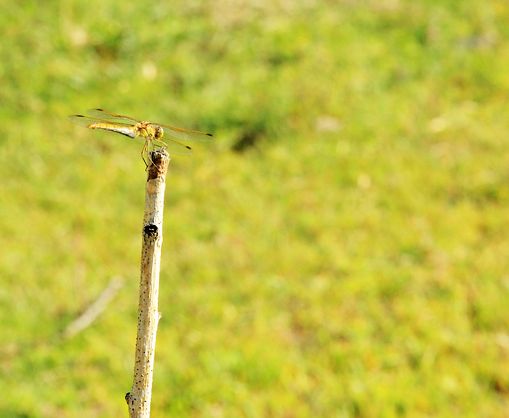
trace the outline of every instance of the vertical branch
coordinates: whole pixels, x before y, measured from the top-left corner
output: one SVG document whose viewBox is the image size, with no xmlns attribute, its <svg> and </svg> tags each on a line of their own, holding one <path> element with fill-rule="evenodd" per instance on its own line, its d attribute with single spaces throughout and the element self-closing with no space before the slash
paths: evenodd
<svg viewBox="0 0 509 418">
<path fill-rule="evenodd" d="M 161 246 L 163 241 L 162 228 L 164 201 L 165 179 L 170 158 L 167 152 L 163 150 L 150 151 L 146 191 L 145 208 L 143 224 L 143 232 L 139 302 L 138 315 L 138 325 L 135 356 L 134 377 L 131 391 L 126 394 L 125 398 L 128 405 L 130 418 L 150 418 L 150 410 L 156 337 L 158 323 L 160 316 L 158 309 L 158 298 Z"/>
</svg>

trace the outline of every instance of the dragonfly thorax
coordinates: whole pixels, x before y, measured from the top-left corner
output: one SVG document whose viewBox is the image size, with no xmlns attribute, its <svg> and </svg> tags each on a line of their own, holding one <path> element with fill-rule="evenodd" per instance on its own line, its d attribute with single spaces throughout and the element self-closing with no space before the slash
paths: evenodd
<svg viewBox="0 0 509 418">
<path fill-rule="evenodd" d="M 148 139 L 154 140 L 158 140 L 162 138 L 164 134 L 164 130 L 161 126 L 155 125 L 149 122 L 138 122 L 135 126 L 135 128 L 137 135 Z"/>
</svg>

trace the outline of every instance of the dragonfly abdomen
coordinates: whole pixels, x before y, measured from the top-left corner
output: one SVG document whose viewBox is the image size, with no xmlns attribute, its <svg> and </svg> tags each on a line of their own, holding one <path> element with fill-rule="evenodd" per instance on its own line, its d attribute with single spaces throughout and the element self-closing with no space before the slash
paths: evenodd
<svg viewBox="0 0 509 418">
<path fill-rule="evenodd" d="M 95 123 L 91 123 L 88 127 L 90 129 L 99 129 L 109 131 L 116 132 L 131 138 L 135 138 L 136 137 L 136 133 L 135 133 L 133 128 L 132 127 L 116 126 L 115 125 L 106 123 L 99 122 Z"/>
</svg>

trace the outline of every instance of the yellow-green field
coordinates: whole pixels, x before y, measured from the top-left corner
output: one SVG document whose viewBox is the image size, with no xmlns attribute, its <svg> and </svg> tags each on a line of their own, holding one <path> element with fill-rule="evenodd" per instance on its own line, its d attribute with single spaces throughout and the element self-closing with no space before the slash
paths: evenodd
<svg viewBox="0 0 509 418">
<path fill-rule="evenodd" d="M 196 146 L 192 157 L 173 157 L 167 182 L 160 304 L 162 316 L 158 335 L 153 402 L 153 417 L 276 418 L 509 417 L 509 4 L 504 0 L 225 1 L 135 2 L 106 0 L 72 1 L 5 1 L 0 1 L 0 418 L 107 418 L 128 416 L 123 396 L 131 387 L 134 349 L 145 174 L 140 143 L 114 134 L 93 132 L 70 124 L 66 116 L 99 106 L 138 117 L 214 132 L 215 140 L 211 146 Z M 61 340 L 61 334 L 117 275 L 125 284 L 97 321 L 70 340 Z"/>
</svg>

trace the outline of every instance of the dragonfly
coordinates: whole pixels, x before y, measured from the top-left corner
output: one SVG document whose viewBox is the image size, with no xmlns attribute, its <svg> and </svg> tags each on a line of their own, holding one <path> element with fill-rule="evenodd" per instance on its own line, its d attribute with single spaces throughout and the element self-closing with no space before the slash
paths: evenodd
<svg viewBox="0 0 509 418">
<path fill-rule="evenodd" d="M 140 120 L 132 117 L 111 112 L 100 108 L 88 110 L 86 115 L 80 114 L 70 115 L 69 117 L 72 122 L 90 129 L 108 131 L 118 133 L 133 139 L 138 137 L 144 139 L 144 145 L 141 152 L 142 158 L 147 166 L 146 155 L 150 158 L 149 150 L 154 146 L 166 149 L 170 149 L 171 153 L 183 155 L 191 153 L 192 149 L 186 142 L 193 141 L 202 142 L 212 140 L 213 134 L 194 130 L 181 128 L 165 124 Z M 165 134 L 169 137 L 164 139 L 169 142 L 162 141 Z"/>
</svg>

